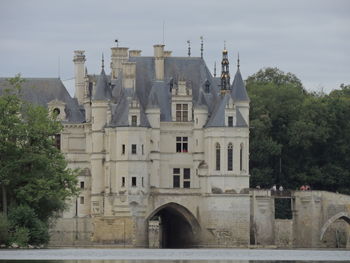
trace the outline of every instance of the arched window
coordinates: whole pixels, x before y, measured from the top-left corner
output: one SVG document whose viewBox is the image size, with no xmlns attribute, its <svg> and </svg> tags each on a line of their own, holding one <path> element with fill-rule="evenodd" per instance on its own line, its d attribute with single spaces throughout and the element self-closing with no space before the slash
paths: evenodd
<svg viewBox="0 0 350 263">
<path fill-rule="evenodd" d="M 240 148 L 240 171 L 244 170 L 243 169 L 243 143 L 241 143 Z"/>
<path fill-rule="evenodd" d="M 227 149 L 227 166 L 228 164 L 227 169 L 228 171 L 232 171 L 233 169 L 233 147 L 232 143 L 229 143 Z"/>
<path fill-rule="evenodd" d="M 220 169 L 220 144 L 218 143 L 216 143 L 216 170 L 219 171 Z"/>
</svg>

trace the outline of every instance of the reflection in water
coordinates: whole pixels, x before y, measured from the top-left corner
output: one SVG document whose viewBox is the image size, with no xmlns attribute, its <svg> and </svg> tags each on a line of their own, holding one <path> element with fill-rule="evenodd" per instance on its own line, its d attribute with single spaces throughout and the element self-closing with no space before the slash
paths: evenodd
<svg viewBox="0 0 350 263">
<path fill-rule="evenodd" d="M 0 260 L 0 263 L 322 263 L 329 262 L 327 263 L 336 262 L 341 263 L 350 262 L 350 261 L 311 261 L 307 260 L 303 261 L 297 260 L 298 261 L 272 260 L 265 261 L 249 260 Z"/>
</svg>

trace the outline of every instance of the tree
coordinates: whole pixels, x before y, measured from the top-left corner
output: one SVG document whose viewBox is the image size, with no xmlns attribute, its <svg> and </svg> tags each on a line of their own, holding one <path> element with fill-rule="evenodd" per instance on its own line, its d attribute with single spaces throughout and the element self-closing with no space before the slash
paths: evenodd
<svg viewBox="0 0 350 263">
<path fill-rule="evenodd" d="M 246 85 L 251 101 L 251 109 L 250 120 L 251 126 L 250 149 L 251 185 L 270 186 L 274 184 L 281 184 L 288 188 L 294 189 L 303 184 L 308 184 L 317 189 L 350 193 L 350 124 L 349 120 L 350 112 L 350 87 L 342 84 L 340 90 L 336 90 L 328 94 L 309 93 L 305 91 L 299 79 L 291 73 L 285 73 L 275 68 L 266 68 L 247 78 Z"/>
<path fill-rule="evenodd" d="M 56 121 L 54 116 L 50 116 L 47 109 L 27 103 L 20 98 L 21 94 L 21 84 L 23 81 L 19 75 L 14 78 L 9 80 L 11 88 L 4 91 L 0 99 L 0 178 L 2 193 L 2 210 L 5 215 L 9 209 L 14 211 L 19 207 L 26 207 L 21 210 L 29 212 L 27 208 L 32 209 L 33 217 L 37 220 L 36 227 L 41 224 L 48 226 L 50 219 L 66 208 L 66 199 L 78 193 L 77 182 L 77 172 L 67 168 L 67 163 L 64 157 L 54 145 L 54 136 L 60 133 L 62 129 L 60 122 Z M 14 222 L 20 224 L 16 226 L 29 228 L 30 236 L 32 236 L 35 227 L 32 227 L 34 223 L 28 226 L 19 222 Z"/>
</svg>

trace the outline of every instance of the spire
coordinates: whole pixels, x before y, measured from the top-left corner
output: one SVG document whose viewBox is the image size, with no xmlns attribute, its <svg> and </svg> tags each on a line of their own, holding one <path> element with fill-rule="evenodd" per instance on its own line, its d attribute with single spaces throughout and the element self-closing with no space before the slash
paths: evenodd
<svg viewBox="0 0 350 263">
<path fill-rule="evenodd" d="M 221 80 L 221 90 L 222 92 L 230 89 L 230 80 L 229 67 L 228 52 L 226 49 L 226 42 L 225 40 L 224 45 L 223 56 L 221 64 L 222 65 Z"/>
<path fill-rule="evenodd" d="M 104 54 L 102 52 L 102 69 L 104 69 Z"/>
<path fill-rule="evenodd" d="M 240 68 L 240 64 L 239 51 L 238 54 L 237 65 L 237 69 L 239 69 Z"/>
<path fill-rule="evenodd" d="M 201 50 L 200 48 L 201 53 L 201 57 L 203 60 L 203 36 L 200 37 L 201 43 Z"/>
<path fill-rule="evenodd" d="M 216 60 L 214 63 L 214 77 L 216 77 Z"/>
<path fill-rule="evenodd" d="M 191 51 L 190 40 L 187 40 L 188 46 L 188 55 L 190 58 L 191 54 Z"/>
</svg>

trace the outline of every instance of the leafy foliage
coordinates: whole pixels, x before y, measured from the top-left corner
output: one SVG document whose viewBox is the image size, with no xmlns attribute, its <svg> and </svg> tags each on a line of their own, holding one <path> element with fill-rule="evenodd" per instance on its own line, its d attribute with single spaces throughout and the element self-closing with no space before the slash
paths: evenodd
<svg viewBox="0 0 350 263">
<path fill-rule="evenodd" d="M 47 230 L 50 219 L 65 208 L 65 200 L 78 192 L 77 186 L 76 171 L 69 170 L 64 157 L 54 145 L 54 136 L 62 131 L 62 125 L 51 116 L 45 108 L 28 104 L 21 99 L 21 84 L 23 80 L 18 76 L 9 80 L 12 88 L 4 92 L 0 99 L 0 145 L 0 181 L 2 188 L 2 209 L 6 211 L 7 204 L 10 208 L 9 220 L 17 226 L 29 229 L 29 242 L 35 244 L 48 242 Z M 21 215 L 29 217 L 35 221 L 25 222 Z M 23 235 L 24 231 L 20 230 Z"/>
<path fill-rule="evenodd" d="M 350 193 L 350 124 L 349 120 L 350 112 L 350 86 L 342 85 L 340 90 L 333 91 L 329 95 L 314 93 L 309 93 L 305 91 L 299 79 L 291 73 L 286 74 L 277 69 L 269 68 L 260 71 L 247 79 L 246 83 L 248 92 L 251 99 L 251 136 L 250 145 L 251 183 L 253 187 L 257 185 L 269 187 L 276 183 L 288 188 L 294 189 L 303 184 L 310 184 L 313 188 Z"/>
</svg>

